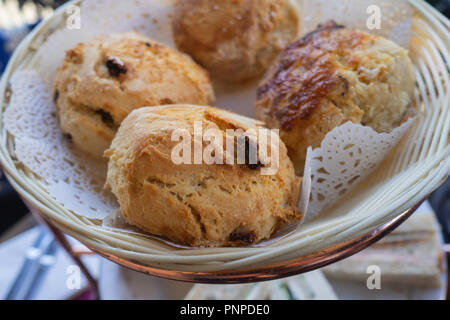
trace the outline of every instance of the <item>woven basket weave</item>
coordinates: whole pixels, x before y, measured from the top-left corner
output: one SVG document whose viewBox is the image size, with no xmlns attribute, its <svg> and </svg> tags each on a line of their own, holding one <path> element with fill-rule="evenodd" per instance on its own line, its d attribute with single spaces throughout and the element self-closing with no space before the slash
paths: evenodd
<svg viewBox="0 0 450 320">
<path fill-rule="evenodd" d="M 416 98 L 422 114 L 409 132 L 377 171 L 360 186 L 358 192 L 352 194 L 352 199 L 338 209 L 339 213 L 323 217 L 280 240 L 264 247 L 200 249 L 184 250 L 144 237 L 103 228 L 99 221 L 87 219 L 67 210 L 47 193 L 44 181 L 18 161 L 14 153 L 14 139 L 3 126 L 3 115 L 11 94 L 8 84 L 15 71 L 33 67 L 33 59 L 38 48 L 55 29 L 65 24 L 65 10 L 68 5 L 81 2 L 76 0 L 58 9 L 53 16 L 42 23 L 20 44 L 12 58 L 0 82 L 0 160 L 4 171 L 15 189 L 53 225 L 84 243 L 92 249 L 116 260 L 128 261 L 137 265 L 166 270 L 212 273 L 227 270 L 249 270 L 301 257 L 350 240 L 368 233 L 391 221 L 424 199 L 449 176 L 450 168 L 450 79 L 449 75 L 450 51 L 450 21 L 422 0 L 409 0 L 416 11 L 413 25 L 414 35 L 411 44 L 410 53 L 416 67 L 418 89 Z"/>
</svg>

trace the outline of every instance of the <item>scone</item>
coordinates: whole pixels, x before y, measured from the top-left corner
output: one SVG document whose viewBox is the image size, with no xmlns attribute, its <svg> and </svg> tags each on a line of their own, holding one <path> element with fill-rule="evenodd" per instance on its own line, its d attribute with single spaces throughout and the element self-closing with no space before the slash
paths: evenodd
<svg viewBox="0 0 450 320">
<path fill-rule="evenodd" d="M 109 146 L 122 120 L 133 110 L 140 107 L 184 103 L 207 105 L 214 104 L 214 92 L 208 74 L 188 56 L 137 33 L 123 33 L 103 36 L 89 43 L 81 43 L 73 49 L 68 51 L 63 64 L 58 71 L 54 84 L 54 96 L 63 133 L 72 140 L 75 146 L 93 156 L 100 158 Z"/>
<path fill-rule="evenodd" d="M 289 45 L 272 68 L 258 90 L 257 105 L 257 118 L 264 121 L 269 128 L 279 128 L 281 137 L 288 149 L 289 154 L 295 165 L 297 174 L 302 174 L 308 146 L 319 147 L 326 134 L 343 123 L 350 121 L 369 126 L 378 132 L 390 132 L 404 120 L 405 114 L 412 102 L 415 88 L 415 73 L 407 51 L 387 39 L 355 30 L 347 29 L 331 21 L 319 27 L 316 31 Z"/>
<path fill-rule="evenodd" d="M 110 148 L 105 154 L 109 159 L 107 185 L 117 197 L 123 216 L 127 222 L 151 234 L 161 236 L 180 244 L 203 247 L 220 246 L 243 246 L 253 244 L 268 238 L 283 226 L 301 219 L 301 214 L 297 208 L 301 180 L 295 174 L 293 165 L 282 142 L 279 147 L 279 164 L 277 172 L 272 175 L 263 175 L 261 166 L 223 162 L 226 164 L 203 164 L 177 163 L 173 157 L 173 153 L 179 143 L 173 136 L 175 130 L 182 130 L 190 135 L 188 141 L 194 145 L 194 131 L 195 123 L 201 122 L 204 133 L 211 129 L 215 129 L 228 141 L 225 135 L 228 129 L 247 131 L 249 129 L 259 130 L 262 123 L 215 108 L 187 105 L 144 108 L 133 111 L 123 122 Z M 206 150 L 208 143 L 200 142 L 200 151 Z"/>
<path fill-rule="evenodd" d="M 266 70 L 269 65 L 286 45 L 298 37 L 300 28 L 298 3 L 291 0 L 233 0 L 229 1 L 217 0 L 176 0 L 173 21 L 173 33 L 178 48 L 192 56 L 195 60 L 208 69 L 214 77 L 230 82 L 240 82 L 261 76 Z"/>
</svg>

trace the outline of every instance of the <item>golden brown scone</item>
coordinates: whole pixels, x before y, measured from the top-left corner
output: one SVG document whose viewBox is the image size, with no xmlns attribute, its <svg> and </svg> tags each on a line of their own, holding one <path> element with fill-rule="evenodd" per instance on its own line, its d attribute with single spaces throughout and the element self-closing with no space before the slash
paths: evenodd
<svg viewBox="0 0 450 320">
<path fill-rule="evenodd" d="M 155 235 L 159 235 L 178 243 L 193 246 L 242 246 L 256 243 L 267 238 L 284 225 L 301 219 L 301 214 L 297 208 L 301 179 L 295 175 L 293 164 L 287 155 L 287 151 L 281 140 L 279 151 L 279 169 L 275 175 L 261 175 L 262 168 L 258 166 L 232 164 L 175 164 L 172 160 L 172 152 L 179 143 L 172 141 L 172 135 L 175 129 L 186 129 L 194 139 L 194 121 L 202 121 L 203 132 L 212 128 L 219 129 L 223 137 L 227 129 L 240 129 L 259 128 L 262 123 L 215 108 L 184 105 L 150 108 L 143 108 L 133 111 L 123 122 L 110 148 L 105 154 L 109 159 L 107 185 L 117 197 L 124 217 L 129 223 Z M 203 150 L 208 145 L 204 141 Z"/>
<path fill-rule="evenodd" d="M 264 121 L 269 128 L 279 128 L 281 137 L 288 149 L 289 155 L 293 161 L 298 174 L 302 174 L 308 146 L 319 147 L 326 134 L 343 123 L 350 121 L 369 126 L 379 132 L 389 132 L 399 125 L 404 119 L 407 109 L 411 105 L 415 87 L 415 73 L 407 51 L 387 39 L 355 30 L 350 30 L 331 21 L 319 27 L 316 31 L 289 45 L 276 62 L 258 90 L 257 118 Z"/>
<path fill-rule="evenodd" d="M 240 82 L 261 76 L 266 70 L 269 65 L 286 45 L 298 37 L 300 28 L 298 6 L 293 0 L 176 0 L 173 22 L 173 30 L 175 41 L 179 49 L 189 54 L 197 61 L 211 72 L 213 76 L 230 82 Z"/>
<path fill-rule="evenodd" d="M 132 32 L 103 36 L 89 43 L 81 43 L 73 49 L 68 51 L 63 64 L 58 71 L 54 85 L 54 96 L 62 130 L 78 148 L 96 157 L 102 157 L 104 152 L 109 146 L 122 120 L 134 109 L 145 106 L 155 106 L 182 103 L 209 105 L 214 103 L 214 93 L 208 74 L 188 56 L 137 33 Z"/>
</svg>

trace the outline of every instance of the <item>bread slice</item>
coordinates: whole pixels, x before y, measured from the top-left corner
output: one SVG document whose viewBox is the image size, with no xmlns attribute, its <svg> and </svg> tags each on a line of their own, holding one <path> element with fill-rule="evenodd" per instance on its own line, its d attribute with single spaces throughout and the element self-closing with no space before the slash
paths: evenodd
<svg viewBox="0 0 450 320">
<path fill-rule="evenodd" d="M 198 284 L 200 285 L 195 285 L 185 298 L 185 300 L 242 300 L 246 299 L 246 296 L 251 293 L 255 289 L 256 285 L 250 284 L 228 285 L 208 285 Z"/>
<path fill-rule="evenodd" d="M 312 272 L 289 278 L 254 284 L 230 285 L 195 285 L 185 298 L 187 300 L 336 300 L 337 297 L 328 281 L 320 271 L 317 270 Z"/>
<path fill-rule="evenodd" d="M 428 213 L 417 213 L 391 234 L 369 248 L 347 259 L 322 269 L 326 276 L 330 278 L 345 280 L 366 281 L 370 275 L 367 271 L 368 267 L 374 265 L 380 267 L 382 283 L 399 284 L 412 284 L 418 287 L 439 287 L 441 283 L 440 278 L 443 271 L 443 256 L 440 248 L 439 227 L 433 213 Z"/>
</svg>

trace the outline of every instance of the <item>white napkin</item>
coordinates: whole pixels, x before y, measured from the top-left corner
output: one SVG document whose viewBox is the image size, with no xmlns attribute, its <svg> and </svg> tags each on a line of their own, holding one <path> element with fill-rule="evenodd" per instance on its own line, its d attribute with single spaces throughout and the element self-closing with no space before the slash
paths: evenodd
<svg viewBox="0 0 450 320">
<path fill-rule="evenodd" d="M 178 300 L 183 299 L 192 287 L 192 284 L 185 283 L 161 279 L 120 267 L 119 265 L 102 258 L 101 263 L 99 281 L 99 292 L 101 300 Z"/>
</svg>

